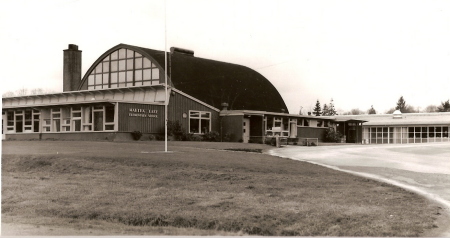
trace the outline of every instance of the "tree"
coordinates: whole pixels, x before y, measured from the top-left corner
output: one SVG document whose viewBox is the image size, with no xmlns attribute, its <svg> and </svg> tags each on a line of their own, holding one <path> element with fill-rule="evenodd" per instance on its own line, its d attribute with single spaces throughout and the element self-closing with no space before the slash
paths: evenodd
<svg viewBox="0 0 450 238">
<path fill-rule="evenodd" d="M 390 108 L 389 110 L 384 113 L 387 114 L 391 114 L 398 109 L 394 108 Z"/>
<path fill-rule="evenodd" d="M 354 108 L 356 109 L 352 109 L 348 112 L 344 113 L 344 115 L 360 115 L 364 114 L 364 112 L 358 108 Z"/>
<path fill-rule="evenodd" d="M 399 110 L 403 113 L 404 112 L 405 112 L 406 107 L 406 103 L 403 97 L 404 96 L 401 96 L 398 101 L 397 104 L 396 108 L 394 109 Z"/>
<path fill-rule="evenodd" d="M 322 113 L 320 103 L 318 99 L 316 103 L 316 104 L 313 110 L 313 112 L 315 116 L 320 116 Z"/>
<path fill-rule="evenodd" d="M 328 108 L 328 115 L 331 116 L 337 115 L 337 113 L 334 106 L 334 102 L 332 98 L 331 100 Z"/>
<path fill-rule="evenodd" d="M 368 109 L 368 114 L 376 114 L 377 113 L 375 109 L 373 108 L 373 104 L 369 110 Z"/>
<path fill-rule="evenodd" d="M 18 96 L 33 95 L 42 94 L 51 93 L 55 92 L 52 90 L 48 90 L 40 88 L 37 88 L 29 90 L 26 88 L 24 87 L 20 89 L 15 91 L 16 92 L 8 91 L 2 94 L 2 97 L 11 97 Z"/>
<path fill-rule="evenodd" d="M 399 110 L 403 113 L 413 113 L 418 111 L 416 110 L 415 110 L 413 106 L 407 105 L 405 100 L 404 99 L 402 95 L 399 99 L 395 108 L 397 110 Z"/>
<path fill-rule="evenodd" d="M 441 106 L 438 106 L 437 109 L 438 112 L 450 112 L 450 100 L 445 101 L 447 102 L 441 102 Z"/>
<path fill-rule="evenodd" d="M 324 116 L 328 116 L 329 114 L 329 112 L 328 105 L 326 104 L 323 105 L 322 115 Z"/>
<path fill-rule="evenodd" d="M 438 107 L 435 105 L 430 105 L 426 107 L 423 111 L 424 112 L 430 113 L 432 112 L 436 112 L 438 111 Z"/>
</svg>

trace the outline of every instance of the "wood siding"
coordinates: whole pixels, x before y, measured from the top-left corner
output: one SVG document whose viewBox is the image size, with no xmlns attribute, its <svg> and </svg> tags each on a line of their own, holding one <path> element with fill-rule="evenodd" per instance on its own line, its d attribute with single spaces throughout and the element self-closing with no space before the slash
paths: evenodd
<svg viewBox="0 0 450 238">
<path fill-rule="evenodd" d="M 118 116 L 118 123 L 119 132 L 126 132 L 139 131 L 143 133 L 164 133 L 164 106 L 158 105 L 139 104 L 127 103 L 119 103 Z"/>
<path fill-rule="evenodd" d="M 305 127 L 298 127 L 297 130 L 297 137 L 302 138 L 318 138 L 319 142 L 321 142 L 323 141 L 325 136 L 325 132 L 327 129 L 328 128 L 323 128 Z"/>
<path fill-rule="evenodd" d="M 222 133 L 221 133 L 223 141 L 238 142 L 238 141 L 243 139 L 243 115 L 237 115 L 235 116 L 225 116 L 221 118 L 221 125 L 222 123 L 221 129 Z"/>
<path fill-rule="evenodd" d="M 169 113 L 168 120 L 171 121 L 179 121 L 187 134 L 189 131 L 189 112 L 190 110 L 211 112 L 211 130 L 215 131 L 220 133 L 219 128 L 219 112 L 207 106 L 195 101 L 194 100 L 179 93 L 173 92 L 170 96 L 169 102 L 168 113 Z M 185 112 L 186 118 L 182 117 Z"/>
</svg>

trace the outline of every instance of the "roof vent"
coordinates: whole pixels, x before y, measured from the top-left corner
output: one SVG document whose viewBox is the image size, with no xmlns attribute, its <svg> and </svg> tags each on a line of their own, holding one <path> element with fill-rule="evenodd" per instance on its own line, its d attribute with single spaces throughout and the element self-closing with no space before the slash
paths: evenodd
<svg viewBox="0 0 450 238">
<path fill-rule="evenodd" d="M 393 118 L 396 119 L 402 119 L 402 114 L 400 110 L 397 110 L 393 112 Z"/>
<path fill-rule="evenodd" d="M 177 53 L 179 53 L 187 55 L 194 56 L 194 52 L 193 50 L 185 49 L 176 47 L 172 47 L 171 46 L 170 51 L 172 54 Z"/>
</svg>

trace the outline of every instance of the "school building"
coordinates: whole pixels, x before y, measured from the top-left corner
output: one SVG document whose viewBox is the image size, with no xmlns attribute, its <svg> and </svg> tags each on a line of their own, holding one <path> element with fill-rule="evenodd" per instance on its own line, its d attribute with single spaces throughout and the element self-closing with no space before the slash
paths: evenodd
<svg viewBox="0 0 450 238">
<path fill-rule="evenodd" d="M 441 141 L 448 141 L 448 132 L 450 124 L 450 113 L 422 114 L 418 115 L 408 114 L 398 118 L 393 115 L 337 116 L 324 117 L 290 114 L 280 94 L 268 79 L 248 67 L 194 56 L 194 51 L 173 47 L 167 54 L 167 72 L 165 68 L 165 52 L 131 45 L 120 44 L 101 54 L 83 76 L 81 68 L 82 53 L 76 45 L 71 44 L 63 52 L 63 92 L 38 95 L 7 97 L 2 98 L 2 140 L 44 140 L 48 139 L 63 140 L 132 140 L 132 131 L 138 131 L 143 134 L 142 139 L 148 139 L 164 133 L 165 117 L 165 104 L 167 103 L 168 121 L 180 123 L 185 133 L 200 136 L 213 131 L 220 133 L 220 141 L 260 143 L 277 134 L 283 137 L 293 139 L 312 138 L 322 142 L 327 128 L 332 127 L 344 134 L 346 143 L 419 143 Z M 165 90 L 165 75 L 167 75 L 167 100 Z"/>
</svg>

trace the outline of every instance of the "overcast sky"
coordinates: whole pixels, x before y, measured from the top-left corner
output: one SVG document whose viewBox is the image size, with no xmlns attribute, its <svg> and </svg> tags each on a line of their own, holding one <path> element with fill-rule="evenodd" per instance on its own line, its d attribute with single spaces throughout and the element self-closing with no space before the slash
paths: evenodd
<svg viewBox="0 0 450 238">
<path fill-rule="evenodd" d="M 133 0 L 119 1 L 69 0 L 0 0 L 1 89 L 2 93 L 23 88 L 42 88 L 58 92 L 62 91 L 63 50 L 70 44 L 77 44 L 83 52 L 83 74 L 100 55 L 117 44 L 124 43 L 164 51 L 166 31 L 168 50 L 172 45 L 196 51 L 194 56 L 244 65 L 261 73 L 278 89 L 292 114 L 297 114 L 302 106 L 304 112 L 313 108 L 317 99 L 323 104 L 333 99 L 336 107 L 344 111 L 356 108 L 366 111 L 372 105 L 379 112 L 384 112 L 395 105 L 400 96 L 404 96 L 406 103 L 422 109 L 431 104 L 437 105 L 450 98 L 450 1 L 338 1 L 228 0 L 166 0 Z"/>
</svg>

